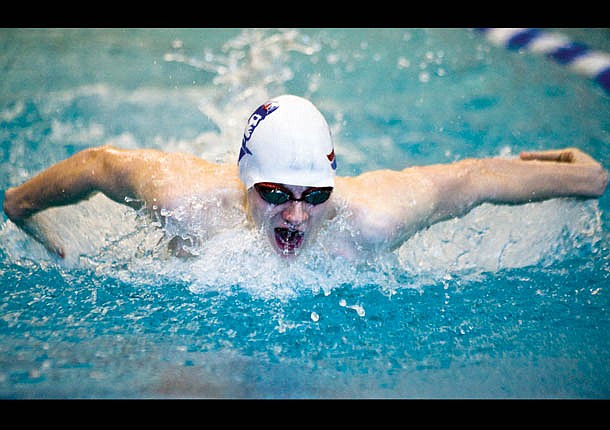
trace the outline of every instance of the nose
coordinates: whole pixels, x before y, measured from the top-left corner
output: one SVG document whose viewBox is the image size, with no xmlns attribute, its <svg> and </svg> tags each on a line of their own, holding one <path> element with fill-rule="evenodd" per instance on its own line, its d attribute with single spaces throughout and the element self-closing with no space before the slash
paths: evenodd
<svg viewBox="0 0 610 430">
<path fill-rule="evenodd" d="M 293 225 L 297 226 L 307 221 L 309 217 L 308 212 L 304 208 L 302 202 L 298 201 L 291 201 L 282 212 L 282 216 L 284 220 Z"/>
</svg>

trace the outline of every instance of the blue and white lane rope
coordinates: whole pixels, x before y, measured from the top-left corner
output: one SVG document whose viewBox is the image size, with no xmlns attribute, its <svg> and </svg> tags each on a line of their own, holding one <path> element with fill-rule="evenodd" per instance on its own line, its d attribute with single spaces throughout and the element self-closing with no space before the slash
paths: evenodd
<svg viewBox="0 0 610 430">
<path fill-rule="evenodd" d="M 603 88 L 606 94 L 610 95 L 610 55 L 606 53 L 591 48 L 584 44 L 574 41 L 562 34 L 534 28 L 475 28 L 480 32 L 493 44 L 504 47 L 510 50 L 518 50 L 523 49 L 535 53 L 545 55 L 561 65 L 565 66 L 574 72 L 593 80 Z"/>
</svg>

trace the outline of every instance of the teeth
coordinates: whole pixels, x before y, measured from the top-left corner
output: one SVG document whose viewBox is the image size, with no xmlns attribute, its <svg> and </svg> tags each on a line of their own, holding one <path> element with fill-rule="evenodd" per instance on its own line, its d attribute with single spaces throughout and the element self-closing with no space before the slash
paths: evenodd
<svg viewBox="0 0 610 430">
<path fill-rule="evenodd" d="M 278 244 L 284 252 L 292 253 L 298 246 L 299 248 L 304 233 L 300 231 L 287 228 L 276 228 L 275 231 Z"/>
<path fill-rule="evenodd" d="M 277 230 L 282 241 L 289 243 L 289 242 L 293 242 L 297 240 L 303 235 L 300 231 L 283 228 L 282 228 L 277 229 Z"/>
</svg>

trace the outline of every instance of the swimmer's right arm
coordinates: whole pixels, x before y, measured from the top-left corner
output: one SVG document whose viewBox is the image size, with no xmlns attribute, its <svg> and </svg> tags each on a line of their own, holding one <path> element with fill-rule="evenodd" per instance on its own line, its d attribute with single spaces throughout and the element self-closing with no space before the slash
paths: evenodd
<svg viewBox="0 0 610 430">
<path fill-rule="evenodd" d="M 154 161 L 160 158 L 160 152 L 153 150 L 120 150 L 107 145 L 84 150 L 75 154 L 69 158 L 57 163 L 20 185 L 6 190 L 3 206 L 4 211 L 10 220 L 53 253 L 65 258 L 65 254 L 61 244 L 38 221 L 34 215 L 48 208 L 73 204 L 88 198 L 94 193 L 101 192 L 114 201 L 127 205 L 135 209 L 139 208 L 146 199 L 145 193 L 150 191 L 150 186 L 142 183 L 142 178 L 148 177 Z"/>
<path fill-rule="evenodd" d="M 243 186 L 237 177 L 237 165 L 211 163 L 188 153 L 168 153 L 153 149 L 119 149 L 106 145 L 81 151 L 66 159 L 55 164 L 18 186 L 6 190 L 3 208 L 9 219 L 51 251 L 63 257 L 61 246 L 53 242 L 36 220 L 36 214 L 48 208 L 74 204 L 86 199 L 98 191 L 112 200 L 137 210 L 144 208 L 159 213 L 165 208 L 172 208 L 180 205 L 194 196 L 205 198 L 221 188 L 225 194 L 229 192 L 239 200 L 244 194 Z"/>
<path fill-rule="evenodd" d="M 81 151 L 66 159 L 55 164 L 18 186 L 6 190 L 3 208 L 8 218 L 16 224 L 21 225 L 24 220 L 41 211 L 51 207 L 68 205 L 76 203 L 87 198 L 96 192 L 101 192 L 114 201 L 132 206 L 137 204 L 136 200 L 125 201 L 125 196 L 132 196 L 137 200 L 138 188 L 130 172 L 140 167 L 138 161 L 142 157 L 132 157 L 133 164 L 127 164 L 127 153 L 109 146 L 102 146 Z"/>
</svg>

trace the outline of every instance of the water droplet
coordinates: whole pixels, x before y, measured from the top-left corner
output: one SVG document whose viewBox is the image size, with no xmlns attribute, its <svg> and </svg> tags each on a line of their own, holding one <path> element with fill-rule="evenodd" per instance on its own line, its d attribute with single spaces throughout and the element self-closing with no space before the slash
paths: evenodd
<svg viewBox="0 0 610 430">
<path fill-rule="evenodd" d="M 430 74 L 428 72 L 424 71 L 422 71 L 419 75 L 419 80 L 420 82 L 425 83 L 429 82 L 430 78 Z"/>
</svg>

